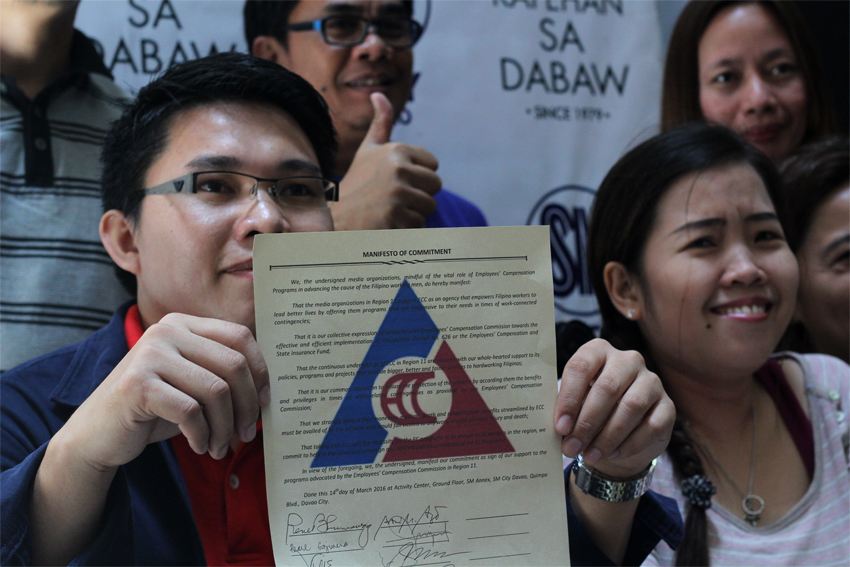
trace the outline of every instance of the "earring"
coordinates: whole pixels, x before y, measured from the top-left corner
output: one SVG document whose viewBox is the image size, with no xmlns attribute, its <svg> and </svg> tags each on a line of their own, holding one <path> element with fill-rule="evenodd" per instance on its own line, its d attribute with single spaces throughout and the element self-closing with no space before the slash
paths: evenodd
<svg viewBox="0 0 850 567">
<path fill-rule="evenodd" d="M 634 316 L 634 309 L 629 309 L 627 312 L 627 318 L 631 320 Z"/>
</svg>

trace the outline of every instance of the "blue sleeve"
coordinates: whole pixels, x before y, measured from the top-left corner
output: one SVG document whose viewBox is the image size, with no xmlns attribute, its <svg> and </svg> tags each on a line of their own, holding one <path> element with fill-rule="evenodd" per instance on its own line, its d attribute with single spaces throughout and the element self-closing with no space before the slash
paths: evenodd
<svg viewBox="0 0 850 567">
<path fill-rule="evenodd" d="M 0 513 L 0 565 L 27 565 L 32 563 L 32 547 L 30 527 L 30 496 L 35 477 L 44 457 L 49 441 L 65 421 L 55 413 L 47 400 L 54 385 L 33 370 L 34 366 L 22 367 L 23 371 L 11 370 L 3 374 L 0 384 L 2 407 L 0 414 Z M 121 466 L 113 481 L 107 500 L 101 530 L 92 543 L 72 564 L 95 564 L 106 565 L 133 564 L 135 554 L 129 489 L 124 470 Z"/>
<path fill-rule="evenodd" d="M 0 515 L 2 519 L 0 526 L 0 565 L 27 565 L 32 563 L 29 524 L 29 500 L 30 490 L 37 471 L 46 451 L 47 443 L 27 457 L 24 461 L 17 466 L 3 471 L 0 475 Z"/>
<path fill-rule="evenodd" d="M 437 203 L 437 210 L 426 219 L 426 228 L 464 227 L 487 226 L 487 222 L 481 210 L 473 203 L 446 189 L 443 189 L 434 196 Z"/>
<path fill-rule="evenodd" d="M 32 565 L 32 546 L 30 530 L 29 503 L 32 486 L 47 447 L 46 443 L 18 465 L 0 473 L 0 514 L 2 518 L 2 546 L 0 550 L 0 565 Z M 135 555 L 129 492 L 122 468 L 119 468 L 108 496 L 101 530 L 87 549 L 72 561 L 70 565 L 127 565 L 135 563 Z"/>
<path fill-rule="evenodd" d="M 650 491 L 641 497 L 635 515 L 624 559 L 622 565 L 641 565 L 662 538 L 671 548 L 676 549 L 684 534 L 684 525 L 675 500 Z M 595 544 L 581 524 L 571 505 L 569 497 L 569 479 L 572 463 L 564 471 L 565 478 L 571 565 L 577 566 L 610 566 L 615 565 Z"/>
</svg>

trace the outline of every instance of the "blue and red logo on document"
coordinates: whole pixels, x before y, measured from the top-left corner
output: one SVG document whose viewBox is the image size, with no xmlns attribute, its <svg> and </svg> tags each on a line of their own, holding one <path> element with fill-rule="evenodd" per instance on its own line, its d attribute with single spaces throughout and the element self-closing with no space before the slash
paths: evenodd
<svg viewBox="0 0 850 567">
<path fill-rule="evenodd" d="M 514 448 L 454 353 L 406 279 L 401 285 L 354 378 L 311 464 L 311 468 L 374 463 L 383 451 L 383 462 L 415 460 L 514 452 Z M 421 367 L 404 372 L 408 364 Z M 441 402 L 443 411 L 437 411 Z"/>
</svg>

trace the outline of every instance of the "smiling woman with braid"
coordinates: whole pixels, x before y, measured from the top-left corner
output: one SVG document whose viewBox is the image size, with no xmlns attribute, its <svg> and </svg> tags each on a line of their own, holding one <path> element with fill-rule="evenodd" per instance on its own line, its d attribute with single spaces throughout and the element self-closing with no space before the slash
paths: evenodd
<svg viewBox="0 0 850 567">
<path fill-rule="evenodd" d="M 692 124 L 652 138 L 625 155 L 608 174 L 597 193 L 588 239 L 589 268 L 603 319 L 602 336 L 618 348 L 638 350 L 661 379 L 678 410 L 677 422 L 667 452 L 659 458 L 651 487 L 660 493 L 676 498 L 686 520 L 684 540 L 676 552 L 661 542 L 647 562 L 662 565 L 850 565 L 850 493 L 846 441 L 850 369 L 843 361 L 825 355 L 772 354 L 794 312 L 798 283 L 797 261 L 788 246 L 777 213 L 779 176 L 768 158 L 725 127 Z"/>
</svg>

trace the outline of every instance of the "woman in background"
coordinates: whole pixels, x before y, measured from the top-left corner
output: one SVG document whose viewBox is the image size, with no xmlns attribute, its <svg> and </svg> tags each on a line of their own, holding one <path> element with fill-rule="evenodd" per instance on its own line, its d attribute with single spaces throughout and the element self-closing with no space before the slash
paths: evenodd
<svg viewBox="0 0 850 567">
<path fill-rule="evenodd" d="M 761 2 L 712 1 L 691 1 L 681 12 L 671 36 L 665 65 L 662 102 L 662 132 L 686 123 L 706 120 L 730 128 L 764 152 L 777 165 L 802 144 L 831 134 L 835 131 L 833 110 L 828 92 L 823 82 L 821 66 L 802 16 L 792 2 L 769 1 Z"/>
<path fill-rule="evenodd" d="M 787 215 L 785 225 L 789 243 L 797 257 L 800 268 L 800 287 L 795 321 L 788 330 L 784 347 L 800 352 L 819 352 L 832 355 L 850 363 L 850 143 L 845 139 L 834 139 L 805 146 L 782 165 Z"/>
<path fill-rule="evenodd" d="M 588 237 L 589 269 L 603 320 L 602 336 L 619 349 L 637 349 L 660 377 L 679 413 L 670 444 L 655 469 L 653 490 L 676 499 L 686 519 L 685 537 L 676 554 L 662 542 L 652 553 L 649 563 L 688 565 L 847 565 L 850 561 L 850 479 L 842 436 L 847 429 L 843 414 L 850 402 L 850 367 L 835 358 L 821 355 L 772 355 L 794 313 L 799 271 L 777 215 L 780 179 L 769 159 L 726 128 L 694 123 L 652 138 L 625 155 L 610 171 L 596 195 Z"/>
</svg>

